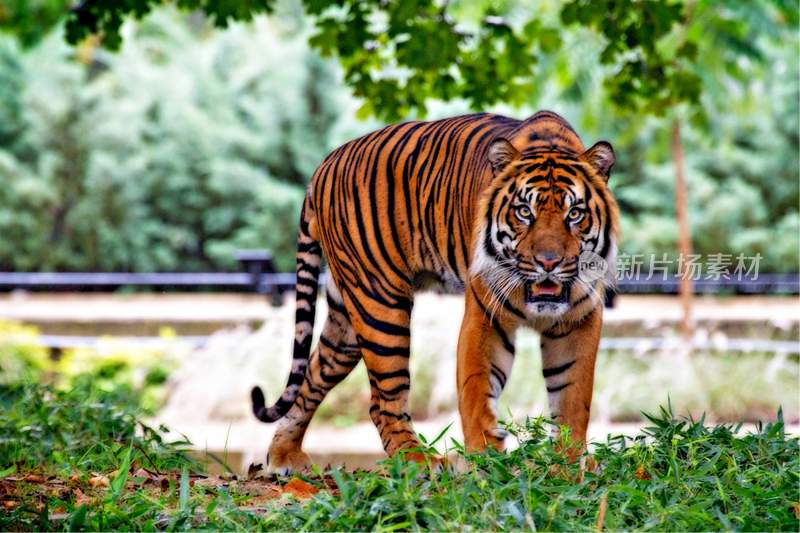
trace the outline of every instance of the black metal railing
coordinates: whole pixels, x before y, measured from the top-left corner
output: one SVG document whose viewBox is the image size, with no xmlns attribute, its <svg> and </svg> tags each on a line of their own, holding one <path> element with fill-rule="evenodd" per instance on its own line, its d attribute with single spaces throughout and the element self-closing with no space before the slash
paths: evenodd
<svg viewBox="0 0 800 533">
<path fill-rule="evenodd" d="M 275 303 L 279 303 L 283 293 L 295 286 L 295 273 L 276 273 L 272 253 L 266 250 L 243 250 L 236 253 L 236 257 L 242 272 L 152 272 L 148 273 L 106 272 L 0 272 L 0 291 L 18 290 L 89 291 L 101 289 L 114 290 L 125 287 L 157 289 L 232 289 L 248 291 L 266 295 Z"/>
<path fill-rule="evenodd" d="M 785 274 L 760 274 L 752 279 L 723 278 L 717 279 L 699 279 L 692 282 L 695 293 L 721 293 L 744 294 L 800 294 L 800 273 L 787 273 Z M 663 279 L 659 276 L 658 278 L 629 280 L 625 279 L 618 281 L 618 292 L 625 294 L 639 293 L 652 294 L 677 294 L 681 280 L 675 276 Z"/>
<path fill-rule="evenodd" d="M 293 289 L 295 284 L 295 273 L 276 273 L 272 254 L 265 250 L 244 250 L 237 253 L 236 257 L 242 272 L 205 272 L 195 273 L 173 272 L 146 273 L 96 272 L 0 272 L 0 291 L 23 290 L 65 290 L 84 291 L 102 289 L 112 290 L 124 287 L 146 287 L 150 289 L 233 289 L 250 291 L 267 296 L 275 303 L 280 302 L 282 293 Z M 795 295 L 800 294 L 800 273 L 782 274 L 760 274 L 754 279 L 701 279 L 693 282 L 695 294 L 774 294 Z M 616 294 L 677 294 L 680 282 L 677 277 L 660 277 L 651 279 L 621 280 L 617 283 Z M 610 294 L 608 303 L 613 306 L 613 294 Z"/>
</svg>

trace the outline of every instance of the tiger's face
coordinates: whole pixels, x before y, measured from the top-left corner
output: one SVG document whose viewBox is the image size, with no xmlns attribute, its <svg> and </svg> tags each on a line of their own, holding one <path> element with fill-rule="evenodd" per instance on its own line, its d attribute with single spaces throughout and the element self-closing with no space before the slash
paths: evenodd
<svg viewBox="0 0 800 533">
<path fill-rule="evenodd" d="M 615 160 L 612 147 L 603 141 L 581 154 L 552 151 L 534 151 L 519 153 L 507 140 L 493 141 L 487 153 L 495 176 L 483 199 L 481 225 L 476 244 L 473 273 L 483 276 L 497 299 L 503 300 L 521 292 L 527 315 L 559 317 L 587 298 L 602 301 L 605 280 L 604 273 L 582 271 L 590 258 L 594 269 L 599 263 L 612 264 L 615 255 L 616 205 L 607 185 L 609 171 Z"/>
</svg>

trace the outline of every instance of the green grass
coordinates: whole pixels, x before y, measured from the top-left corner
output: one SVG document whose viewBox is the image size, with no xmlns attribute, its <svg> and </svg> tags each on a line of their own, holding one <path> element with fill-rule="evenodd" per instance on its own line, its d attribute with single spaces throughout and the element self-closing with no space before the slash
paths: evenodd
<svg viewBox="0 0 800 533">
<path fill-rule="evenodd" d="M 51 475 L 69 475 L 79 472 L 106 472 L 110 469 L 116 469 L 129 448 L 133 448 L 133 457 L 146 467 L 154 469 L 169 469 L 181 466 L 187 462 L 188 441 L 165 443 L 158 430 L 143 424 L 139 419 L 144 413 L 140 406 L 141 392 L 125 385 L 118 385 L 109 390 L 97 388 L 95 375 L 87 375 L 76 380 L 72 388 L 67 390 L 36 384 L 0 385 L 0 472 L 12 468 L 17 472 L 35 471 Z"/>
<path fill-rule="evenodd" d="M 785 434 L 782 419 L 742 436 L 730 425 L 705 426 L 702 420 L 675 419 L 668 408 L 649 418 L 652 425 L 635 438 L 614 437 L 592 447 L 599 470 L 582 474 L 579 465 L 567 464 L 548 436 L 547 422 L 538 418 L 509 428 L 521 446 L 508 454 L 493 453 L 472 457 L 468 472 L 430 475 L 425 467 L 392 459 L 383 462 L 382 472 L 316 472 L 303 479 L 320 490 L 314 498 L 300 501 L 282 492 L 287 480 L 206 479 L 198 475 L 198 465 L 186 455 L 187 442 L 167 443 L 156 430 L 140 424 L 137 390 L 124 386 L 101 390 L 89 376 L 65 391 L 42 385 L 3 385 L 0 393 L 0 530 L 175 530 L 199 528 L 233 530 L 594 530 L 602 513 L 602 526 L 608 530 L 799 530 L 800 441 Z M 108 485 L 92 486 L 98 475 L 106 476 Z"/>
</svg>

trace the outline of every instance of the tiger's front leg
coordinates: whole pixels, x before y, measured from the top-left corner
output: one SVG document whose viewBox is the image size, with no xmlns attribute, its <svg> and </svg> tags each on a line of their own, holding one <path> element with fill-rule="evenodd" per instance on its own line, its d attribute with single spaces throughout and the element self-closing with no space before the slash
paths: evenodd
<svg viewBox="0 0 800 533">
<path fill-rule="evenodd" d="M 457 375 L 459 410 L 467 452 L 480 452 L 491 446 L 500 451 L 504 450 L 505 431 L 497 427 L 496 403 L 510 375 L 514 358 L 514 347 L 513 342 L 517 324 L 503 309 L 494 310 L 486 288 L 477 279 L 466 288 L 465 303 L 465 313 L 458 342 L 457 359 Z"/>
<path fill-rule="evenodd" d="M 592 398 L 595 362 L 600 338 L 602 322 L 602 307 L 597 307 L 577 325 L 569 322 L 542 332 L 541 339 L 543 370 L 551 414 L 555 422 L 569 428 L 570 442 L 567 447 L 566 452 L 571 459 L 575 459 L 585 450 L 587 429 L 589 421 Z"/>
</svg>

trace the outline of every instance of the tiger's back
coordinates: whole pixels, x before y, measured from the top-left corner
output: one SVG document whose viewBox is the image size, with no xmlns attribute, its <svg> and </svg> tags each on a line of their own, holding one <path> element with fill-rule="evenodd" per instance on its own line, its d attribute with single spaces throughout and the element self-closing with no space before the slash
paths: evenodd
<svg viewBox="0 0 800 533">
<path fill-rule="evenodd" d="M 317 218 L 322 246 L 328 260 L 347 262 L 349 257 L 372 257 L 370 271 L 377 275 L 390 274 L 392 283 L 410 284 L 417 287 L 433 280 L 453 290 L 463 289 L 472 257 L 472 238 L 480 195 L 492 177 L 485 153 L 492 140 L 499 137 L 530 136 L 530 131 L 537 130 L 535 137 L 580 151 L 579 141 L 567 124 L 554 113 L 541 112 L 525 121 L 487 113 L 474 114 L 427 122 L 411 122 L 388 126 L 347 143 L 329 155 L 314 174 L 308 192 Z"/>
</svg>

